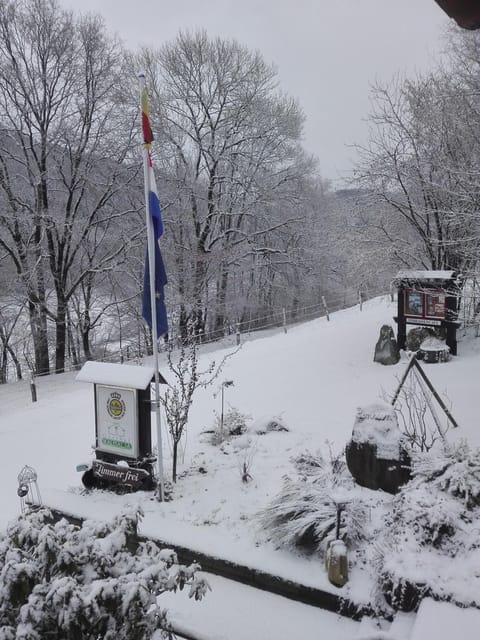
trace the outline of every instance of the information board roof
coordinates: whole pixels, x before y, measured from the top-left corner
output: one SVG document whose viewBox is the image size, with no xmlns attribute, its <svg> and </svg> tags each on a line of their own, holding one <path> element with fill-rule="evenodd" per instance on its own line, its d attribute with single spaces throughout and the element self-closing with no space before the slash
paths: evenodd
<svg viewBox="0 0 480 640">
<path fill-rule="evenodd" d="M 407 280 L 426 281 L 439 280 L 443 281 L 455 278 L 456 274 L 454 270 L 402 270 L 397 273 L 394 281 Z"/>
<path fill-rule="evenodd" d="M 86 382 L 137 389 L 146 389 L 154 377 L 154 367 L 148 366 L 141 366 L 87 361 L 77 375 L 76 380 L 82 382 Z M 160 376 L 160 382 L 165 382 L 162 376 Z"/>
</svg>

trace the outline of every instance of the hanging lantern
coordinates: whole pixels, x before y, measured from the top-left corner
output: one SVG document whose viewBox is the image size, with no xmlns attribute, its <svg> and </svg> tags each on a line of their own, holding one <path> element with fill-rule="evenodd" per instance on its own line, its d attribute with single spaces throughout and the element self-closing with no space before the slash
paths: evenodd
<svg viewBox="0 0 480 640">
<path fill-rule="evenodd" d="M 17 477 L 18 483 L 17 494 L 20 499 L 22 514 L 31 509 L 35 509 L 41 506 L 42 502 L 37 481 L 37 473 L 31 466 L 24 466 Z"/>
</svg>

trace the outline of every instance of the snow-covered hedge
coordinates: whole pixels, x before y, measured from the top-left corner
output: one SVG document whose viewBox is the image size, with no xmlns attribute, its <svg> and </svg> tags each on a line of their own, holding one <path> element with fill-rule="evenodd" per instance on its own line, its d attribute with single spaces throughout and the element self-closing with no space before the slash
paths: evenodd
<svg viewBox="0 0 480 640">
<path fill-rule="evenodd" d="M 414 485 L 429 483 L 436 489 L 446 493 L 460 500 L 468 511 L 480 506 L 480 448 L 472 449 L 465 440 L 453 445 L 444 447 L 424 456 L 417 456 L 414 468 Z"/>
<path fill-rule="evenodd" d="M 189 587 L 191 597 L 201 599 L 209 586 L 195 575 L 199 565 L 178 566 L 175 553 L 169 550 L 160 550 L 153 542 L 137 543 L 136 532 L 140 512 L 126 513 L 109 523 L 86 521 L 81 527 L 72 525 L 64 519 L 55 523 L 47 508 L 19 517 L 0 540 L 0 640 L 36 640 L 69 638 L 69 640 L 138 640 L 172 638 L 165 610 L 157 604 L 157 597 L 164 592 Z"/>
<path fill-rule="evenodd" d="M 340 536 L 347 544 L 352 575 L 356 571 L 368 574 L 371 584 L 377 583 L 371 604 L 383 614 L 390 608 L 414 609 L 422 596 L 428 594 L 439 600 L 449 600 L 461 605 L 480 607 L 480 451 L 461 442 L 454 445 L 440 444 L 428 452 L 418 452 L 413 457 L 413 477 L 395 496 L 356 486 L 347 471 L 342 457 L 306 452 L 294 460 L 294 470 L 286 477 L 281 491 L 260 515 L 260 522 L 270 540 L 279 546 L 300 547 L 322 553 L 325 548 L 325 542 L 335 534 L 337 505 L 345 504 L 341 519 Z"/>
<path fill-rule="evenodd" d="M 459 604 L 480 606 L 480 451 L 469 447 L 466 443 L 448 445 L 414 456 L 413 480 L 403 487 L 393 499 L 384 519 L 384 525 L 377 533 L 374 546 L 379 554 L 377 566 L 379 577 L 387 586 L 388 596 L 395 601 L 406 587 L 413 585 L 422 593 L 427 593 L 438 599 L 452 600 Z M 401 602 L 393 603 L 402 607 Z"/>
<path fill-rule="evenodd" d="M 214 427 L 214 435 L 213 444 L 221 444 L 226 439 L 232 436 L 238 436 L 246 432 L 248 421 L 252 418 L 248 415 L 243 413 L 234 407 L 230 407 L 225 413 L 222 420 L 221 415 L 216 415 Z"/>
</svg>

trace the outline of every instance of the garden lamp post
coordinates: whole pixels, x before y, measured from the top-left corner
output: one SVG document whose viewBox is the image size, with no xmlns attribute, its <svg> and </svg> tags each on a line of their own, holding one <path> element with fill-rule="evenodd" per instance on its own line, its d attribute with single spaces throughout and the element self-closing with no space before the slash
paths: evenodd
<svg viewBox="0 0 480 640">
<path fill-rule="evenodd" d="M 227 387 L 233 386 L 234 383 L 233 380 L 226 380 L 222 382 L 221 387 L 221 407 L 220 430 L 220 438 L 222 441 L 223 437 L 224 417 L 224 389 Z"/>
</svg>

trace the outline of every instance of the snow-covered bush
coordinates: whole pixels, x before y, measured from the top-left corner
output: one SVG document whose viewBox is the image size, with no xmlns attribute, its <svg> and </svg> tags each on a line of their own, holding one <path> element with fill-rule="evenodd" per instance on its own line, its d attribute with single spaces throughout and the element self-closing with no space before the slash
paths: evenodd
<svg viewBox="0 0 480 640">
<path fill-rule="evenodd" d="M 401 491 L 393 501 L 390 512 L 386 515 L 384 523 L 384 535 L 390 546 L 398 547 L 400 553 L 406 550 L 407 542 L 411 541 L 412 550 L 418 553 L 424 548 L 431 547 L 442 550 L 446 553 L 453 552 L 452 545 L 452 539 L 458 529 L 462 527 L 462 520 L 463 512 L 462 505 L 448 496 L 425 485 L 418 485 Z"/>
<path fill-rule="evenodd" d="M 415 456 L 413 460 L 413 478 L 392 500 L 391 505 L 384 517 L 384 523 L 370 546 L 376 556 L 378 577 L 389 600 L 396 606 L 413 609 L 418 602 L 418 595 L 428 593 L 439 599 L 452 599 L 463 605 L 480 604 L 480 576 L 480 450 L 471 449 L 465 442 L 454 445 L 449 445 Z"/>
<path fill-rule="evenodd" d="M 272 417 L 263 417 L 255 420 L 255 422 L 249 427 L 252 431 L 259 435 L 264 435 L 268 433 L 275 432 L 286 432 L 291 431 L 287 425 L 284 421 L 281 415 L 277 415 Z"/>
<path fill-rule="evenodd" d="M 123 514 L 110 523 L 87 521 L 77 527 L 63 519 L 55 523 L 47 508 L 19 517 L 0 540 L 0 639 L 5 640 L 36 640 L 68 638 L 72 640 L 137 640 L 173 638 L 165 612 L 157 603 L 157 597 L 164 592 L 189 587 L 191 597 L 201 599 L 209 586 L 195 575 L 199 565 L 177 566 L 176 554 L 169 550 L 161 550 L 152 542 L 138 542 L 136 534 L 139 512 Z"/>
<path fill-rule="evenodd" d="M 281 491 L 260 515 L 260 524 L 268 533 L 271 540 L 281 546 L 301 547 L 308 550 L 324 553 L 326 540 L 335 535 L 337 523 L 337 511 L 339 505 L 347 505 L 341 510 L 340 531 L 340 538 L 354 545 L 363 538 L 366 509 L 364 505 L 356 499 L 352 480 L 342 456 L 334 456 L 329 450 L 329 455 L 313 454 L 305 452 L 292 461 L 296 471 L 296 477 L 285 477 Z"/>
<path fill-rule="evenodd" d="M 224 416 L 216 415 L 214 427 L 214 444 L 219 444 L 229 437 L 242 435 L 247 429 L 247 423 L 252 417 L 243 413 L 234 407 L 230 407 L 224 414 Z"/>
<path fill-rule="evenodd" d="M 432 486 L 462 501 L 466 509 L 471 509 L 480 506 L 480 448 L 472 449 L 465 440 L 453 445 L 445 445 L 442 449 L 437 450 L 426 456 L 418 456 L 414 468 L 414 484 L 428 483 Z"/>
<path fill-rule="evenodd" d="M 323 476 L 328 478 L 330 483 L 334 486 L 343 485 L 347 482 L 351 483 L 351 479 L 347 471 L 347 466 L 343 454 L 334 455 L 329 445 L 328 448 L 328 456 L 318 452 L 315 455 L 308 451 L 303 452 L 294 458 L 292 462 L 297 473 L 303 476 L 312 476 L 317 479 Z"/>
</svg>

